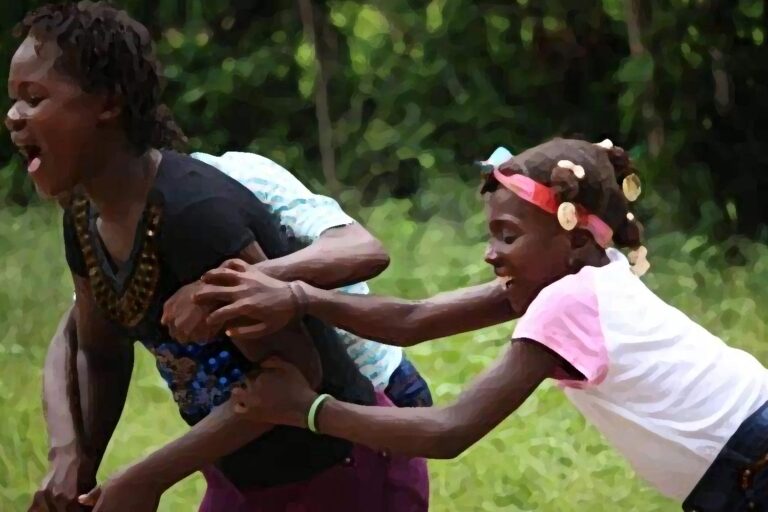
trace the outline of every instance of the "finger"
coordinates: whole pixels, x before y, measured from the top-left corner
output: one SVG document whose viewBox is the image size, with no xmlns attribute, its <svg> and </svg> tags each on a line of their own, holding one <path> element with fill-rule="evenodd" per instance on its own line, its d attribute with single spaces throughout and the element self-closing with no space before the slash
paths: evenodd
<svg viewBox="0 0 768 512">
<path fill-rule="evenodd" d="M 234 408 L 235 412 L 244 413 L 248 411 L 250 405 L 252 405 L 253 400 L 249 396 L 247 392 L 241 388 L 237 388 L 232 390 L 231 395 L 231 399 L 234 403 Z"/>
<path fill-rule="evenodd" d="M 241 301 L 236 301 L 236 302 L 229 304 L 218 309 L 208 316 L 207 323 L 209 326 L 217 331 L 221 330 L 225 324 L 238 318 L 247 316 L 247 305 Z"/>
<path fill-rule="evenodd" d="M 259 323 L 257 324 L 234 327 L 227 329 L 226 334 L 232 339 L 236 341 L 244 341 L 253 338 L 261 337 L 271 332 L 266 323 Z"/>
<path fill-rule="evenodd" d="M 98 486 L 86 494 L 79 496 L 78 500 L 80 504 L 93 507 L 95 506 L 101 494 L 101 488 Z"/>
<path fill-rule="evenodd" d="M 193 296 L 193 302 L 197 304 L 202 304 L 208 302 L 231 303 L 235 301 L 239 298 L 239 293 L 243 290 L 239 287 L 231 286 L 222 286 L 207 284 L 200 288 Z"/>
<path fill-rule="evenodd" d="M 232 388 L 231 395 L 231 399 L 236 402 L 243 406 L 247 405 L 246 403 L 247 393 L 242 387 Z"/>
<path fill-rule="evenodd" d="M 243 272 L 247 271 L 250 265 L 241 259 L 231 259 L 233 260 L 228 260 L 221 265 L 220 268 L 224 268 L 237 271 L 238 272 Z"/>
<path fill-rule="evenodd" d="M 171 314 L 172 307 L 170 305 L 169 307 L 170 300 L 166 301 L 163 307 L 163 310 L 161 318 L 161 324 L 165 326 L 166 326 L 169 320 L 172 315 Z"/>
<path fill-rule="evenodd" d="M 217 268 L 205 273 L 201 278 L 204 283 L 209 284 L 225 286 L 233 286 L 239 284 L 242 278 L 242 273 L 228 268 Z"/>
<path fill-rule="evenodd" d="M 276 369 L 280 370 L 285 369 L 289 369 L 293 366 L 283 359 L 279 357 L 274 356 L 270 356 L 264 360 L 259 364 L 262 369 Z"/>
</svg>

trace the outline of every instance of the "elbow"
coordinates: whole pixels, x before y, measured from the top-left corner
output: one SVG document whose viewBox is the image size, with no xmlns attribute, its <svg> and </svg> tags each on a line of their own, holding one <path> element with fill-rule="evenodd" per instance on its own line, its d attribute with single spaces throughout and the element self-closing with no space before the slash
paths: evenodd
<svg viewBox="0 0 768 512">
<path fill-rule="evenodd" d="M 366 240 L 364 253 L 366 254 L 368 279 L 376 277 L 386 270 L 390 264 L 390 258 L 388 253 L 383 245 L 379 240 L 370 235 L 367 241 Z"/>
<path fill-rule="evenodd" d="M 354 244 L 361 263 L 361 270 L 366 274 L 365 279 L 374 278 L 383 272 L 390 265 L 390 257 L 385 247 L 379 240 L 363 227 L 357 223 L 347 227 L 345 235 L 355 240 Z"/>
<path fill-rule="evenodd" d="M 451 460 L 456 458 L 464 452 L 466 448 L 458 447 L 447 447 L 449 448 L 444 448 L 437 451 L 435 456 L 430 458 L 438 460 Z"/>
<path fill-rule="evenodd" d="M 467 450 L 471 444 L 458 437 L 452 436 L 447 436 L 441 440 L 435 448 L 435 457 L 430 457 L 432 458 L 444 460 L 449 460 L 457 458 Z"/>
</svg>

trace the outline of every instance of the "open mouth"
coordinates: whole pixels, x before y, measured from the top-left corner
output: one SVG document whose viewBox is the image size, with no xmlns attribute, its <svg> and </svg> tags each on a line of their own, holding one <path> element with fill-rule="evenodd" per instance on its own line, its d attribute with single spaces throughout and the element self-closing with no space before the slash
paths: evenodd
<svg viewBox="0 0 768 512">
<path fill-rule="evenodd" d="M 42 152 L 40 147 L 35 145 L 27 145 L 19 147 L 20 152 L 26 160 L 28 171 L 33 172 L 39 168 L 41 161 L 40 157 Z"/>
<path fill-rule="evenodd" d="M 514 277 L 506 276 L 498 276 L 497 279 L 504 287 L 508 288 L 514 284 Z"/>
</svg>

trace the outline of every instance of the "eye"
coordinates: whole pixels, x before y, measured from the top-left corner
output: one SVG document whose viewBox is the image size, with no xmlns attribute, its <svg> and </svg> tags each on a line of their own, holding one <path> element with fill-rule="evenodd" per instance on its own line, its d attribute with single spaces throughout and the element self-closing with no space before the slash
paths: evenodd
<svg viewBox="0 0 768 512">
<path fill-rule="evenodd" d="M 517 238 L 517 236 L 511 235 L 505 235 L 503 238 L 504 243 L 509 244 L 511 244 L 515 242 Z"/>
</svg>

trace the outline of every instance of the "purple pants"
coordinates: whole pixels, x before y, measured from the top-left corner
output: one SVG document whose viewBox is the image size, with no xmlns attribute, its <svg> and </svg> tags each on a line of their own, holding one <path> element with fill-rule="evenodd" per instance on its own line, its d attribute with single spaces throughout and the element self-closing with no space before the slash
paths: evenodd
<svg viewBox="0 0 768 512">
<path fill-rule="evenodd" d="M 309 481 L 262 489 L 256 488 L 242 491 L 237 489 L 216 469 L 212 467 L 202 470 L 207 482 L 207 489 L 199 512 L 422 512 L 428 511 L 429 495 L 429 484 L 426 460 L 392 455 L 355 444 L 349 459 L 318 474 Z M 383 394 L 377 394 L 377 405 L 393 405 Z"/>
</svg>

